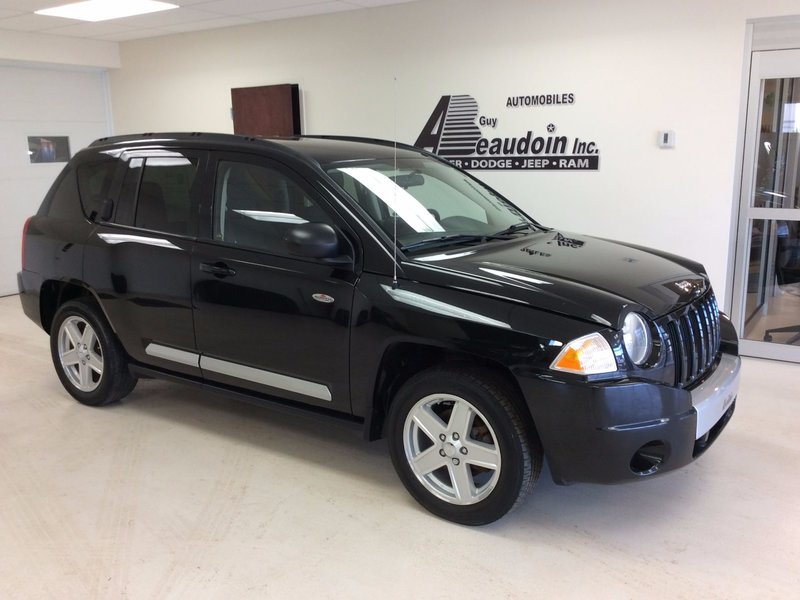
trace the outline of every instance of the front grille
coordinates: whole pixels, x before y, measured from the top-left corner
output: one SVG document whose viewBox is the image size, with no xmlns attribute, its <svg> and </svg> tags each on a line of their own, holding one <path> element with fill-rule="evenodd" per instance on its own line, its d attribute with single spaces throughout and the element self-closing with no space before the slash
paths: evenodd
<svg viewBox="0 0 800 600">
<path fill-rule="evenodd" d="M 709 291 L 705 296 L 669 315 L 666 330 L 669 335 L 675 362 L 676 384 L 682 387 L 690 386 L 704 375 L 713 364 L 718 354 L 720 343 L 720 320 L 718 306 L 713 292 Z"/>
</svg>

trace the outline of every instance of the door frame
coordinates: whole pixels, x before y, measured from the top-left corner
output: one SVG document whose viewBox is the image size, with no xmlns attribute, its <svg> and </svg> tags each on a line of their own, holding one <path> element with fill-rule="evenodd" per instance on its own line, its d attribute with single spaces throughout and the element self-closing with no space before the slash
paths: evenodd
<svg viewBox="0 0 800 600">
<path fill-rule="evenodd" d="M 739 177 L 732 240 L 733 277 L 729 285 L 731 315 L 740 335 L 740 353 L 745 355 L 796 362 L 800 362 L 800 346 L 796 346 L 744 339 L 744 331 L 749 260 L 752 221 L 761 219 L 772 221 L 779 220 L 800 221 L 800 209 L 751 207 L 756 177 L 757 165 L 756 159 L 761 117 L 763 80 L 800 76 L 800 49 L 750 51 L 750 60 L 745 63 L 747 85 L 744 92 L 744 126 L 741 131 L 740 148 L 738 155 L 742 157 L 737 169 Z"/>
</svg>

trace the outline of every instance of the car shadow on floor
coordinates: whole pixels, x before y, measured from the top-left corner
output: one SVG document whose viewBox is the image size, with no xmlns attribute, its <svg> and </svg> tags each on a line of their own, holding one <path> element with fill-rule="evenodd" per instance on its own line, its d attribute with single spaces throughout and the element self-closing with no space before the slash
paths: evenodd
<svg viewBox="0 0 800 600">
<path fill-rule="evenodd" d="M 366 442 L 362 437 L 360 429 L 334 419 L 314 415 L 291 414 L 269 406 L 254 405 L 217 392 L 201 390 L 180 384 L 157 380 L 141 380 L 132 394 L 116 405 L 111 405 L 102 409 L 135 414 L 155 420 L 174 423 L 200 430 L 203 434 L 253 446 L 254 450 L 276 455 L 289 456 L 342 472 L 346 475 L 388 487 L 397 487 L 397 483 L 384 441 Z"/>
<path fill-rule="evenodd" d="M 242 402 L 225 395 L 159 380 L 141 380 L 132 394 L 124 402 L 101 409 L 118 413 L 121 418 L 140 417 L 168 427 L 178 425 L 199 430 L 203 435 L 247 445 L 266 458 L 287 457 L 308 463 L 379 488 L 387 495 L 387 503 L 397 502 L 419 512 L 421 517 L 434 519 L 407 494 L 394 472 L 385 441 L 365 442 L 359 430 L 343 426 L 333 419 L 308 418 Z M 573 486 L 559 486 L 553 483 L 546 463 L 533 493 L 515 510 L 499 521 L 479 529 L 487 534 L 513 538 L 530 534 L 529 527 L 574 531 L 583 527 L 599 533 L 617 531 L 621 526 L 629 529 L 648 528 L 656 522 L 677 518 L 691 509 L 693 496 L 702 493 L 702 483 L 692 477 L 694 464 L 682 470 L 644 481 L 612 485 L 577 484 Z"/>
</svg>

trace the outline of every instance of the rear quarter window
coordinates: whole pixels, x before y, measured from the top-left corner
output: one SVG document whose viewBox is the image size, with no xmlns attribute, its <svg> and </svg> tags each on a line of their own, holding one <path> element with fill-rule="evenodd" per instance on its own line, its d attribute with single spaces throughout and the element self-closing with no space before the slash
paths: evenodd
<svg viewBox="0 0 800 600">
<path fill-rule="evenodd" d="M 55 218 L 75 220 L 83 218 L 78 193 L 77 177 L 75 171 L 71 166 L 67 166 L 53 185 L 43 203 L 40 213 Z"/>
</svg>

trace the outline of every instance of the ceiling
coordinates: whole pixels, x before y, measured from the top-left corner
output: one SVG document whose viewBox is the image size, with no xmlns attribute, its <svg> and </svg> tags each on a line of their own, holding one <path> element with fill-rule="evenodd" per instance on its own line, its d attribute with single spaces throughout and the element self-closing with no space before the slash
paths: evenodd
<svg viewBox="0 0 800 600">
<path fill-rule="evenodd" d="M 185 0 L 165 0 L 177 5 L 181 8 L 161 12 L 95 23 L 33 14 L 37 10 L 65 4 L 75 0 L 0 0 L 0 37 L 3 30 L 30 32 L 112 41 L 124 41 L 187 32 L 219 28 L 267 21 L 361 9 L 408 2 L 416 0 Z"/>
</svg>

